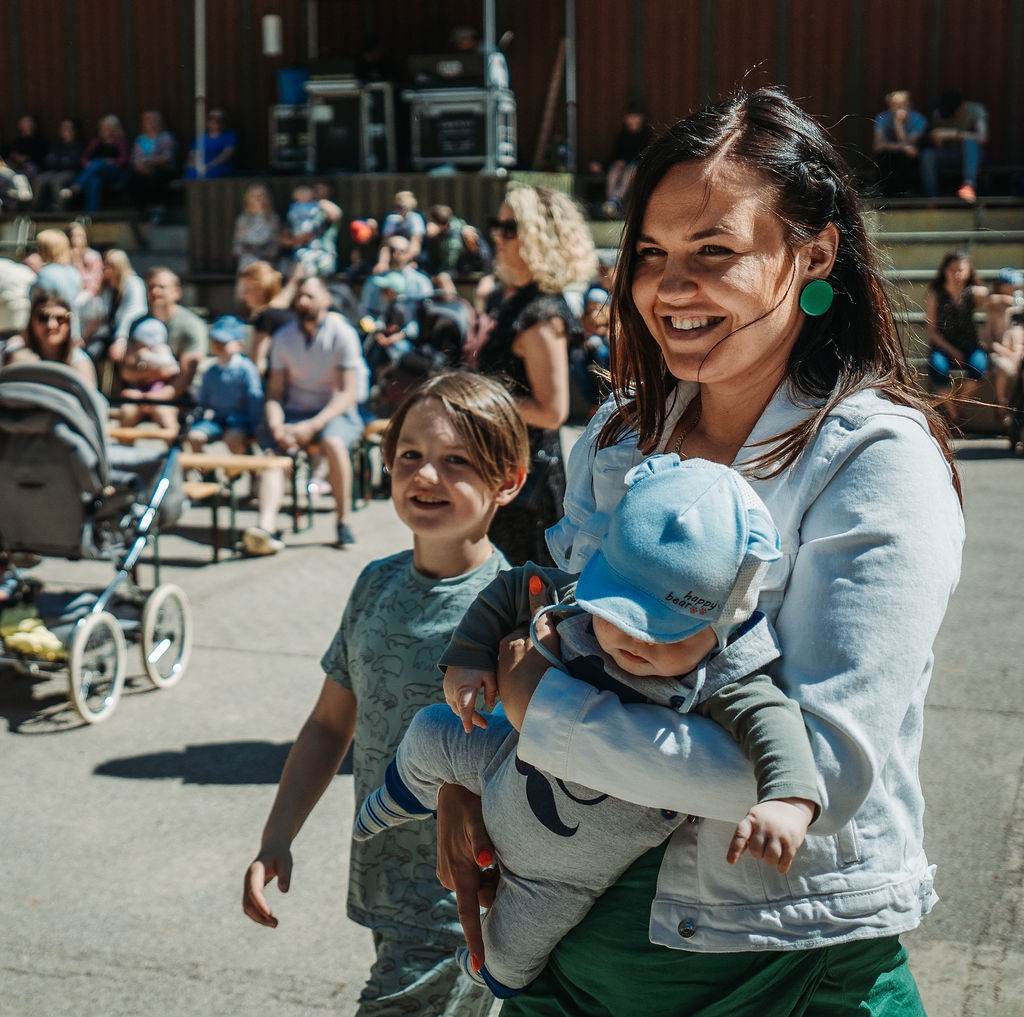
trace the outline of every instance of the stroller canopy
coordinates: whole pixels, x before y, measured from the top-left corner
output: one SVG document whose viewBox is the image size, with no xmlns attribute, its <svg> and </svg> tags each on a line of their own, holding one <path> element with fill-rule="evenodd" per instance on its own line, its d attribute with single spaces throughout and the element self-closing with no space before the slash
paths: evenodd
<svg viewBox="0 0 1024 1017">
<path fill-rule="evenodd" d="M 0 372 L 0 547 L 4 550 L 33 550 L 46 554 L 66 554 L 80 546 L 82 521 L 89 508 L 100 500 L 111 479 L 105 439 L 106 401 L 67 365 L 46 363 L 15 364 Z"/>
</svg>

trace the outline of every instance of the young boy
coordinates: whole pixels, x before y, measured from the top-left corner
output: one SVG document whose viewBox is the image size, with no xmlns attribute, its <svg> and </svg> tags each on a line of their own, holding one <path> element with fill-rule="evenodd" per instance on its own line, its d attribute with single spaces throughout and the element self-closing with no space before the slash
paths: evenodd
<svg viewBox="0 0 1024 1017">
<path fill-rule="evenodd" d="M 778 535 L 768 513 L 746 481 L 726 466 L 669 455 L 652 457 L 626 476 L 630 487 L 613 515 L 603 544 L 578 577 L 530 565 L 501 574 L 482 594 L 460 624 L 444 657 L 446 698 L 463 723 L 444 707 L 424 709 L 413 721 L 382 786 L 364 801 L 353 835 L 362 840 L 391 825 L 432 813 L 441 783 L 459 783 L 482 795 L 485 822 L 499 857 L 501 873 L 494 902 L 483 923 L 486 968 L 461 949 L 458 961 L 502 999 L 517 993 L 540 973 L 554 944 L 583 918 L 595 900 L 642 852 L 663 842 L 686 818 L 645 800 L 643 774 L 637 774 L 637 805 L 549 777 L 516 757 L 518 733 L 503 716 L 470 716 L 481 683 L 492 703 L 498 642 L 528 616 L 544 580 L 555 585 L 559 603 L 541 610 L 565 613 L 556 630 L 561 649 L 533 640 L 556 666 L 627 701 L 648 701 L 707 716 L 723 726 L 739 743 L 754 765 L 758 800 L 738 826 L 726 857 L 734 864 L 745 851 L 786 872 L 820 806 L 813 758 L 798 707 L 774 686 L 765 669 L 780 655 L 773 631 L 755 607 L 765 570 L 779 556 Z M 485 729 L 471 732 L 471 720 Z"/>
<path fill-rule="evenodd" d="M 264 400 L 263 383 L 256 365 L 242 354 L 248 333 L 245 325 L 238 317 L 227 315 L 216 319 L 209 328 L 209 336 L 216 363 L 210 365 L 203 375 L 197 404 L 204 417 L 192 425 L 185 441 L 191 451 L 200 451 L 209 442 L 222 439 L 234 454 L 246 454 L 262 419 Z"/>
<path fill-rule="evenodd" d="M 363 349 L 373 382 L 379 381 L 380 374 L 387 365 L 396 363 L 407 353 L 413 349 L 413 344 L 419 334 L 418 323 L 411 312 L 410 305 L 402 299 L 406 290 L 405 279 L 401 272 L 392 270 L 377 277 L 377 284 L 382 300 L 382 306 L 378 317 L 367 315 L 360 319 L 359 325 L 365 334 Z"/>
<path fill-rule="evenodd" d="M 288 890 L 292 869 L 291 843 L 352 745 L 352 770 L 357 802 L 379 784 L 409 721 L 421 707 L 434 702 L 445 709 L 437 661 L 459 619 L 481 590 L 509 563 L 486 535 L 496 510 L 519 493 L 529 459 L 528 435 L 509 392 L 494 380 L 468 371 L 437 375 L 407 397 L 391 418 L 381 448 L 391 474 L 394 511 L 411 532 L 412 548 L 369 564 L 356 581 L 338 630 L 322 660 L 325 677 L 319 699 L 290 752 L 256 858 L 246 873 L 243 908 L 252 921 L 276 927 L 263 887 L 276 876 L 281 892 Z M 433 824 L 415 824 L 386 832 L 376 843 L 351 845 L 348 917 L 372 930 L 376 957 L 355 1017 L 443 1016 L 485 1017 L 494 1001 L 487 991 L 464 976 L 452 954 L 462 937 L 455 898 L 436 880 L 436 836 Z"/>
</svg>

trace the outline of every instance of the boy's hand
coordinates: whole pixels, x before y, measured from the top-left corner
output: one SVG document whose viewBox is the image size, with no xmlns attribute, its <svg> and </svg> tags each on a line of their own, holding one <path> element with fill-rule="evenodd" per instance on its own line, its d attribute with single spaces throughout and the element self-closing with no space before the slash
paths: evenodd
<svg viewBox="0 0 1024 1017">
<path fill-rule="evenodd" d="M 762 802 L 753 807 L 738 825 L 727 851 L 727 861 L 734 865 L 747 850 L 754 857 L 778 868 L 781 873 L 786 873 L 789 869 L 797 851 L 804 840 L 807 829 L 815 815 L 816 806 L 808 800 L 797 798 L 785 798 Z"/>
<path fill-rule="evenodd" d="M 262 851 L 248 869 L 245 877 L 242 903 L 244 913 L 256 923 L 275 929 L 279 920 L 272 914 L 263 892 L 267 884 L 276 877 L 280 892 L 285 893 L 289 890 L 292 863 L 290 851 L 278 852 Z"/>
<path fill-rule="evenodd" d="M 464 730 L 469 734 L 474 726 L 484 728 L 488 726 L 487 719 L 474 708 L 478 692 L 482 687 L 487 708 L 493 709 L 495 704 L 497 689 L 496 675 L 494 671 L 467 667 L 450 666 L 446 668 L 443 684 L 445 699 L 452 711 L 462 719 Z"/>
</svg>

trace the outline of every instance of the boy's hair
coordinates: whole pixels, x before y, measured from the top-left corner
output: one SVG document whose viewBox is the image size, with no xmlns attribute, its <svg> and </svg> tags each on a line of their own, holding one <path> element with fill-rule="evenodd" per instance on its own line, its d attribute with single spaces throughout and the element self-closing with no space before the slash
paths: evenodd
<svg viewBox="0 0 1024 1017">
<path fill-rule="evenodd" d="M 528 470 L 530 453 L 527 431 L 511 395 L 505 387 L 493 379 L 467 371 L 451 371 L 434 376 L 412 391 L 404 400 L 392 416 L 382 438 L 382 453 L 385 466 L 392 469 L 398 441 L 405 418 L 412 407 L 429 399 L 437 399 L 444 407 L 456 431 L 465 443 L 473 467 L 485 482 L 496 489 L 504 482 L 510 467 L 519 466 Z"/>
</svg>

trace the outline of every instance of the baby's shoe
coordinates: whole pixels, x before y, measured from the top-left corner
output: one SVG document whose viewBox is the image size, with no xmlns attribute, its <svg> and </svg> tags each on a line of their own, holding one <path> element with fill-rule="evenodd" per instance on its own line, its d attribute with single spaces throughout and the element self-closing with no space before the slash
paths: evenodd
<svg viewBox="0 0 1024 1017">
<path fill-rule="evenodd" d="M 486 966 L 475 967 L 472 955 L 467 947 L 458 947 L 455 952 L 455 959 L 461 970 L 476 984 L 486 986 L 499 999 L 506 999 L 520 994 L 524 989 L 509 987 L 498 981 L 487 971 Z"/>
</svg>

